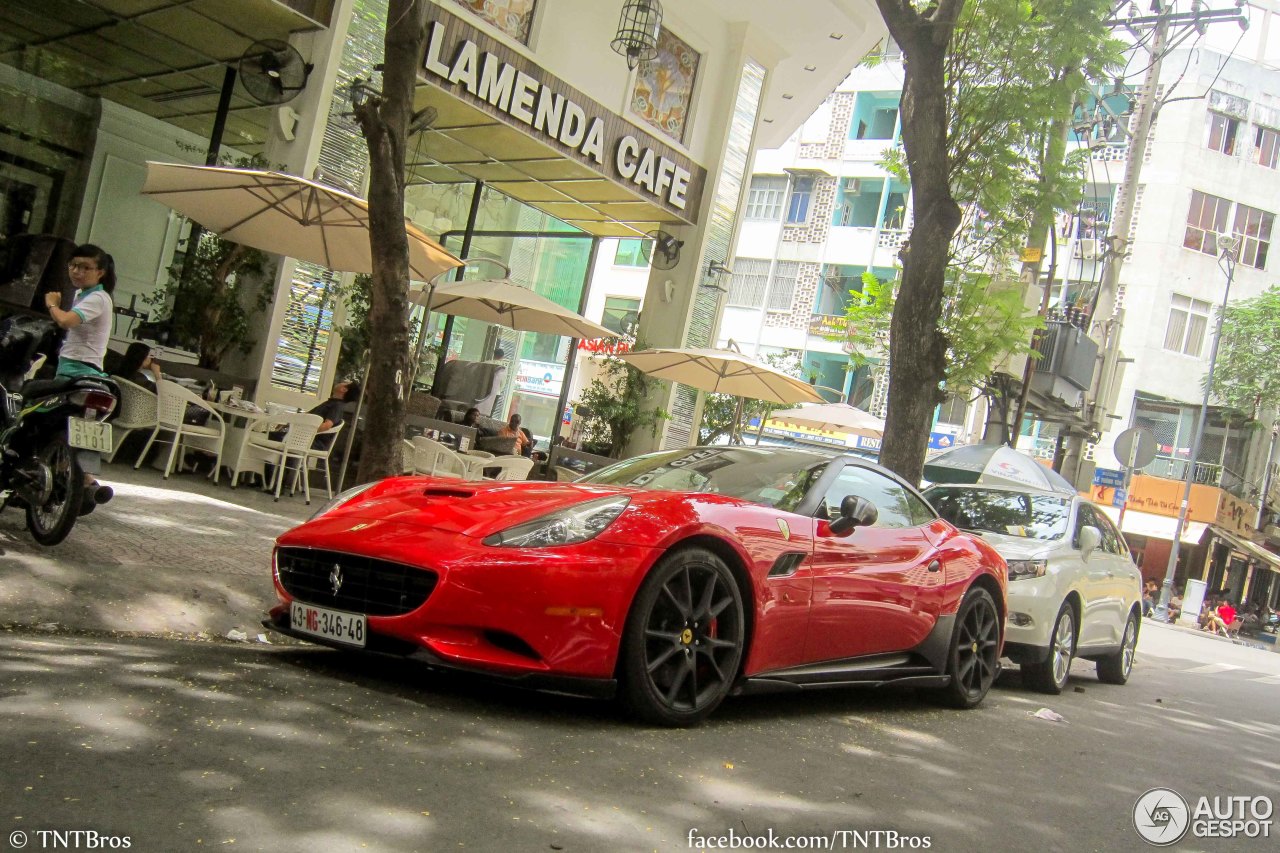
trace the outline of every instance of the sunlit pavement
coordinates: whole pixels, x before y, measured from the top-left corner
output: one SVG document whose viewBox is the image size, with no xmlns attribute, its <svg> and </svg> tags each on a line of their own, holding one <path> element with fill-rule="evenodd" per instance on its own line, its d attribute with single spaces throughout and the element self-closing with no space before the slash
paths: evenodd
<svg viewBox="0 0 1280 853">
<path fill-rule="evenodd" d="M 149 633 L 223 634 L 237 627 L 255 637 L 265 605 L 274 600 L 269 573 L 270 548 L 276 536 L 308 517 L 325 499 L 321 490 L 308 508 L 300 495 L 279 501 L 253 487 L 215 486 L 202 475 L 174 475 L 166 482 L 158 471 L 111 464 L 100 479 L 116 488 L 114 500 L 79 520 L 66 542 L 48 549 L 34 543 L 26 529 L 23 513 L 13 508 L 0 513 L 0 624 L 37 625 L 55 623 L 62 628 Z"/>
</svg>

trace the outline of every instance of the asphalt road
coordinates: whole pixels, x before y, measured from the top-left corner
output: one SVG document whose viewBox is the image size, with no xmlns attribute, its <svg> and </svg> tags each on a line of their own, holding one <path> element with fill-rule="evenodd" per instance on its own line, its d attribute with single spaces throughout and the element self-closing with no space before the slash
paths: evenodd
<svg viewBox="0 0 1280 853">
<path fill-rule="evenodd" d="M 518 691 L 394 661 L 374 661 L 320 649 L 10 630 L 0 637 L 0 851 L 25 832 L 26 850 L 54 849 L 54 842 L 108 836 L 136 851 L 240 850 L 299 851 L 673 851 L 706 848 L 715 835 L 762 836 L 819 849 L 913 849 L 899 837 L 851 834 L 879 829 L 929 839 L 929 850 L 1131 850 L 1145 847 L 1132 826 L 1134 801 L 1151 787 L 1168 786 L 1192 801 L 1202 795 L 1280 796 L 1279 656 L 1150 625 L 1144 632 L 1135 676 L 1125 688 L 1099 684 L 1089 664 L 1079 664 L 1067 693 L 1051 698 L 1025 691 L 1012 671 L 977 711 L 937 709 L 914 692 L 837 692 L 730 699 L 702 728 L 675 731 L 645 728 L 623 718 L 615 705 Z M 1275 850 L 1275 840 L 1184 839 L 1178 849 Z M 1033 715 L 1044 707 L 1066 719 L 1055 723 Z"/>
</svg>

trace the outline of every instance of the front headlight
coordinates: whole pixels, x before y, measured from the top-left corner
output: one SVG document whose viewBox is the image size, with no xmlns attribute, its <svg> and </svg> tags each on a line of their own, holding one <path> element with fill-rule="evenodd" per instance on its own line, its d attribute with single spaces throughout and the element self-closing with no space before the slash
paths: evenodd
<svg viewBox="0 0 1280 853">
<path fill-rule="evenodd" d="M 576 505 L 490 535 L 483 540 L 484 545 L 510 547 L 547 547 L 579 543 L 590 540 L 599 534 L 620 515 L 629 503 L 629 497 L 619 496 L 599 499 Z"/>
<path fill-rule="evenodd" d="M 1042 559 L 1033 560 L 1007 560 L 1009 581 L 1013 581 L 1025 579 L 1043 577 L 1047 571 L 1047 561 Z"/>
<path fill-rule="evenodd" d="M 308 520 L 313 520 L 342 504 L 358 496 L 372 487 L 377 482 L 375 481 L 348 489 L 335 496 L 316 511 Z"/>
</svg>

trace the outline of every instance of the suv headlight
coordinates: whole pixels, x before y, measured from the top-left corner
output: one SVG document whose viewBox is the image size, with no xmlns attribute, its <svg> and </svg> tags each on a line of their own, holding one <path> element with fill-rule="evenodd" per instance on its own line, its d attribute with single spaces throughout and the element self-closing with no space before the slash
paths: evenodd
<svg viewBox="0 0 1280 853">
<path fill-rule="evenodd" d="M 630 497 L 618 496 L 593 500 L 567 508 L 493 534 L 482 540 L 483 544 L 491 546 L 536 548 L 573 544 L 587 541 L 598 535 L 622 513 L 629 503 Z"/>
<path fill-rule="evenodd" d="M 1040 559 L 1032 560 L 1007 560 L 1008 572 L 1008 580 L 1013 581 L 1025 579 L 1042 577 L 1046 574 L 1048 564 L 1046 560 Z"/>
</svg>

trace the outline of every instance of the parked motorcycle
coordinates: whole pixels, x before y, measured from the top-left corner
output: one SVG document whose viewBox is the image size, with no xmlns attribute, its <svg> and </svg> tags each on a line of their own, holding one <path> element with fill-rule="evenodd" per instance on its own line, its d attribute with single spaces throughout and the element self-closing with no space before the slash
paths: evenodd
<svg viewBox="0 0 1280 853">
<path fill-rule="evenodd" d="M 25 508 L 27 526 L 36 542 L 52 546 L 64 540 L 74 526 L 83 502 L 84 476 L 76 455 L 78 451 L 110 452 L 112 444 L 111 426 L 103 421 L 114 411 L 119 392 L 113 382 L 99 378 L 62 378 L 22 381 L 40 349 L 48 344 L 56 328 L 49 320 L 17 316 L 0 323 L 0 510 L 10 506 Z"/>
</svg>

